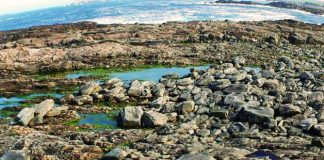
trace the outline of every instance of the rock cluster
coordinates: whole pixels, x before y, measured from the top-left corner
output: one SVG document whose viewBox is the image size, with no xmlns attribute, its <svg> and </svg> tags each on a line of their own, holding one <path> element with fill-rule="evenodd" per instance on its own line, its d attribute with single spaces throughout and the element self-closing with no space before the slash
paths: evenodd
<svg viewBox="0 0 324 160">
<path fill-rule="evenodd" d="M 17 116 L 17 121 L 23 125 L 25 126 L 29 125 L 33 125 L 42 124 L 45 116 L 50 117 L 58 116 L 59 115 L 63 112 L 65 112 L 68 110 L 67 106 L 55 107 L 54 109 L 54 100 L 50 99 L 49 99 L 35 105 L 31 108 L 25 108 L 20 111 Z"/>
</svg>

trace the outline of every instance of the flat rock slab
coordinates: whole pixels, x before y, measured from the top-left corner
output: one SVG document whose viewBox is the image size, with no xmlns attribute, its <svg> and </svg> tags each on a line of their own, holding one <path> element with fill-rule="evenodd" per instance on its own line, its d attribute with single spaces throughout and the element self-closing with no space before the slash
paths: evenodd
<svg viewBox="0 0 324 160">
<path fill-rule="evenodd" d="M 237 118 L 243 121 L 246 121 L 252 123 L 260 123 L 269 122 L 274 116 L 274 111 L 272 108 L 262 107 L 243 107 L 240 111 L 237 116 L 238 116 Z"/>
</svg>

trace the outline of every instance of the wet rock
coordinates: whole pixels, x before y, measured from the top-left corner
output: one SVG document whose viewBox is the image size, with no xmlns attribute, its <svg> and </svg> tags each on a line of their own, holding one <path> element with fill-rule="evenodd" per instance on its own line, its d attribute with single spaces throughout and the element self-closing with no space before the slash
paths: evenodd
<svg viewBox="0 0 324 160">
<path fill-rule="evenodd" d="M 141 107 L 135 107 L 129 106 L 124 108 L 119 112 L 118 119 L 118 123 L 120 126 L 129 127 L 137 127 L 141 126 L 141 120 L 143 113 L 143 111 Z"/>
<path fill-rule="evenodd" d="M 23 109 L 18 113 L 17 118 L 19 122 L 20 123 L 25 126 L 27 126 L 30 121 L 34 118 L 35 109 L 33 108 L 25 108 Z"/>
<path fill-rule="evenodd" d="M 165 115 L 161 113 L 153 111 L 148 111 L 144 112 L 144 113 L 142 117 L 142 121 L 144 125 L 145 126 L 150 127 L 161 126 L 165 124 L 168 120 L 168 117 Z"/>
<path fill-rule="evenodd" d="M 203 154 L 199 153 L 194 153 L 196 154 L 190 154 L 181 156 L 178 160 L 215 160 L 214 158 L 208 155 Z"/>
<path fill-rule="evenodd" d="M 21 150 L 10 150 L 6 151 L 2 157 L 0 159 L 3 160 L 28 160 L 32 159 L 30 157 L 25 151 Z"/>
<path fill-rule="evenodd" d="M 127 152 L 126 152 L 123 150 L 119 148 L 115 148 L 109 152 L 108 153 L 104 155 L 102 159 L 105 160 L 122 160 L 127 156 Z"/>
<path fill-rule="evenodd" d="M 257 123 L 261 124 L 267 122 L 269 122 L 274 116 L 274 111 L 272 108 L 262 107 L 243 107 L 238 114 L 237 117 L 239 120 L 246 121 L 252 123 Z"/>
<path fill-rule="evenodd" d="M 99 86 L 100 85 L 94 82 L 89 82 L 83 86 L 80 87 L 79 93 L 82 95 L 91 95 L 91 94 L 99 92 L 99 90 L 102 88 Z"/>
</svg>

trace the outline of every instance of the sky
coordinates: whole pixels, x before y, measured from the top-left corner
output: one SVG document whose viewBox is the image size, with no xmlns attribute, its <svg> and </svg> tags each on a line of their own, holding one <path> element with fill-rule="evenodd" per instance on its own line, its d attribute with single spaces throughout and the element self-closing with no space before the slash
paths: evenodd
<svg viewBox="0 0 324 160">
<path fill-rule="evenodd" d="M 32 10 L 45 8 L 59 6 L 66 5 L 77 2 L 79 2 L 82 0 L 0 0 L 0 15 L 11 13 L 14 13 L 28 11 Z"/>
</svg>

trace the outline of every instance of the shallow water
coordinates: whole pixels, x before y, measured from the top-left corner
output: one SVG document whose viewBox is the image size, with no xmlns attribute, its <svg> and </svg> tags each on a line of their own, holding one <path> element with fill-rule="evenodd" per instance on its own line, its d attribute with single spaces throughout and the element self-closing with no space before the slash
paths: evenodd
<svg viewBox="0 0 324 160">
<path fill-rule="evenodd" d="M 137 80 L 144 80 L 158 82 L 160 78 L 164 75 L 168 74 L 175 73 L 181 76 L 183 76 L 190 73 L 190 68 L 205 69 L 209 68 L 208 64 L 205 66 L 199 66 L 179 67 L 159 67 L 144 69 L 134 71 L 130 71 L 120 72 L 110 73 L 108 69 L 106 72 L 102 70 L 101 69 L 99 74 L 97 70 L 91 71 L 79 71 L 65 75 L 66 79 L 73 79 L 78 78 L 82 76 L 96 76 L 100 75 L 106 77 L 103 79 L 110 78 L 119 78 L 125 82 L 129 82 L 136 79 Z"/>
<path fill-rule="evenodd" d="M 33 93 L 35 94 L 31 94 L 23 96 L 12 97 L 8 98 L 4 97 L 0 97 L 0 109 L 2 109 L 8 107 L 21 106 L 24 102 L 24 101 L 36 98 L 43 97 L 47 97 L 60 98 L 64 95 L 63 94 L 51 93 Z"/>
<path fill-rule="evenodd" d="M 206 2 L 212 2 L 216 0 L 153 0 L 92 0 L 92 1 L 85 3 L 63 6 L 37 10 L 14 14 L 0 15 L 0 30 L 7 30 L 23 28 L 34 26 L 76 22 L 83 21 L 93 21 L 98 23 L 107 24 L 120 23 L 124 24 L 129 23 L 161 23 L 169 21 L 181 21 L 204 20 L 224 20 L 226 19 L 236 21 L 253 21 L 268 20 L 291 19 L 299 20 L 305 22 L 319 24 L 324 23 L 324 16 L 311 14 L 301 11 L 289 9 L 271 7 L 255 5 L 211 4 L 205 3 Z"/>
<path fill-rule="evenodd" d="M 107 114 L 103 113 L 98 113 L 100 114 L 85 114 L 81 115 L 81 119 L 78 123 L 79 126 L 84 125 L 93 125 L 100 126 L 98 127 L 99 129 L 101 125 L 102 126 L 108 126 L 112 128 L 116 128 L 117 126 L 117 122 L 115 120 L 108 117 Z"/>
</svg>

